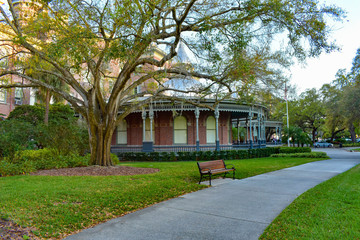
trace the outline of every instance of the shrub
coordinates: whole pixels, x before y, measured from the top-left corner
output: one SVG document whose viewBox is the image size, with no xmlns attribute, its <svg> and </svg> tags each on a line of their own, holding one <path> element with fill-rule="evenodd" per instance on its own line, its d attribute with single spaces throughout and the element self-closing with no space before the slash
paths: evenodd
<svg viewBox="0 0 360 240">
<path fill-rule="evenodd" d="M 28 161 L 18 164 L 13 163 L 3 160 L 1 161 L 0 162 L 0 177 L 16 175 L 25 174 L 30 173 L 36 171 L 36 169 L 33 163 L 29 161 Z"/>
<path fill-rule="evenodd" d="M 29 123 L 35 126 L 44 122 L 45 108 L 41 105 L 18 105 L 9 115 L 8 120 L 15 120 Z M 55 122 L 62 121 L 73 122 L 77 119 L 74 116 L 74 112 L 69 105 L 61 104 L 52 104 L 49 108 L 49 122 Z"/>
<path fill-rule="evenodd" d="M 10 163 L 6 161 L 2 160 L 1 162 L 0 160 L 0 176 L 8 176 L 20 174 L 20 172 L 18 166 L 16 164 Z"/>
<path fill-rule="evenodd" d="M 311 152 L 311 148 L 309 147 L 280 147 L 279 149 L 279 153 L 298 153 Z"/>
<path fill-rule="evenodd" d="M 111 153 L 110 156 L 113 164 L 116 165 L 120 163 L 118 156 L 115 154 Z M 88 161 L 89 163 L 89 160 Z"/>
<path fill-rule="evenodd" d="M 36 125 L 43 122 L 44 120 L 45 111 L 43 107 L 36 105 L 18 105 L 9 115 L 8 120 L 14 120 L 29 123 L 35 126 Z"/>
<path fill-rule="evenodd" d="M 237 150 L 208 151 L 190 152 L 180 152 L 176 153 L 172 152 L 160 152 L 162 153 L 154 152 L 150 153 L 138 152 L 121 152 L 117 153 L 117 155 L 121 161 L 207 161 L 219 159 L 229 160 L 234 159 L 243 159 L 259 157 L 268 157 L 272 154 L 279 153 L 279 148 L 263 148 L 259 149 Z"/>
<path fill-rule="evenodd" d="M 74 122 L 59 121 L 55 122 L 51 122 L 47 125 L 43 124 L 39 125 L 36 137 L 43 147 L 47 148 L 51 148 L 55 150 L 59 155 L 67 155 L 72 154 L 81 155 L 85 155 L 89 148 L 88 135 L 87 129 L 83 126 Z"/>
<path fill-rule="evenodd" d="M 13 163 L 21 164 L 28 161 L 33 162 L 34 165 L 37 170 L 47 169 L 58 168 L 63 168 L 68 166 L 66 161 L 64 161 L 63 157 L 56 154 L 56 152 L 50 149 L 42 149 L 38 150 L 30 150 L 20 151 L 16 153 L 14 157 L 11 161 Z"/>
<path fill-rule="evenodd" d="M 62 159 L 67 165 L 67 167 L 84 167 L 89 165 L 90 157 L 90 155 L 81 156 L 75 155 L 70 155 L 68 156 L 63 156 Z"/>
<path fill-rule="evenodd" d="M 282 153 L 278 154 L 272 154 L 271 157 L 283 157 L 300 158 L 328 158 L 327 154 L 324 152 L 307 152 L 303 153 L 294 153 L 286 154 Z"/>
<path fill-rule="evenodd" d="M 14 152 L 29 149 L 33 149 L 35 145 L 34 137 L 35 133 L 34 127 L 29 123 L 24 122 L 15 120 L 9 121 L 10 120 L 0 121 L 0 158 L 5 157 L 11 157 L 16 153 Z"/>
<path fill-rule="evenodd" d="M 42 149 L 38 150 L 29 150 L 19 151 L 12 157 L 7 157 L 0 161 L 0 176 L 9 176 L 14 175 L 25 174 L 33 172 L 37 170 L 50 169 L 56 168 L 77 167 L 83 167 L 89 165 L 90 158 L 89 154 L 85 156 L 80 156 L 75 154 L 65 155 L 58 155 L 57 152 L 52 149 Z M 111 154 L 111 158 L 114 164 L 119 164 L 119 159 L 115 154 Z"/>
<path fill-rule="evenodd" d="M 6 160 L 12 163 L 21 165 L 26 163 L 31 162 L 33 166 L 36 170 L 49 169 L 56 168 L 75 167 L 88 166 L 90 155 L 85 156 L 81 156 L 73 154 L 65 156 L 63 155 L 58 155 L 57 152 L 52 149 L 41 149 L 39 150 L 30 150 L 20 151 L 15 154 L 14 158 L 11 159 L 7 158 Z"/>
<path fill-rule="evenodd" d="M 343 147 L 359 147 L 360 145 L 360 143 L 347 143 L 343 144 Z"/>
</svg>

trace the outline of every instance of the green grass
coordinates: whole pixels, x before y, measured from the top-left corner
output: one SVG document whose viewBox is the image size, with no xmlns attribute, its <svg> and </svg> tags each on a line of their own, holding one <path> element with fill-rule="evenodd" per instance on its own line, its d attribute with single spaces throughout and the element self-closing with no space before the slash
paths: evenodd
<svg viewBox="0 0 360 240">
<path fill-rule="evenodd" d="M 195 162 L 168 162 L 160 163 L 149 162 L 145 163 L 121 163 L 128 166 L 157 168 L 161 171 L 154 174 L 130 176 L 108 176 L 104 177 L 94 176 L 69 177 L 49 176 L 17 176 L 0 178 L 0 217 L 9 219 L 22 226 L 28 226 L 36 229 L 35 234 L 44 238 L 60 238 L 78 230 L 86 228 L 105 221 L 125 214 L 180 195 L 201 189 L 206 187 L 197 184 L 199 173 Z M 236 178 L 244 178 L 313 161 L 316 159 L 267 158 L 225 161 L 234 165 L 238 169 Z"/>
<path fill-rule="evenodd" d="M 260 239 L 312 239 L 316 240 L 327 239 L 359 239 L 360 237 L 360 183 L 360 164 L 350 170 L 331 179 L 311 189 L 303 194 L 298 198 L 281 213 L 264 232 Z"/>
<path fill-rule="evenodd" d="M 360 152 L 360 148 L 354 148 L 356 149 L 351 149 L 351 151 L 356 152 Z"/>
</svg>

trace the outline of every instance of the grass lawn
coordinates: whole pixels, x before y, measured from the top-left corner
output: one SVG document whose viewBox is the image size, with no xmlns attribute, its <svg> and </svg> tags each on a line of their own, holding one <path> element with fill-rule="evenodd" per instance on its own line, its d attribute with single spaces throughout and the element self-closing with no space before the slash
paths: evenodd
<svg viewBox="0 0 360 240">
<path fill-rule="evenodd" d="M 356 149 L 351 149 L 351 151 L 356 152 L 360 152 L 360 148 L 354 148 Z"/>
<path fill-rule="evenodd" d="M 335 177 L 311 189 L 303 194 L 298 198 L 281 213 L 264 232 L 260 239 L 355 239 L 360 238 L 360 169 L 360 164 L 350 170 Z"/>
<path fill-rule="evenodd" d="M 147 175 L 123 176 L 69 176 L 65 177 L 57 176 L 17 176 L 0 178 L 0 218 L 9 219 L 22 226 L 28 226 L 36 229 L 35 234 L 44 238 L 60 238 L 77 231 L 125 214 L 180 195 L 207 187 L 196 184 L 199 178 L 196 162 L 167 162 L 161 163 L 147 162 L 145 163 L 121 163 L 127 166 L 159 168 L 160 172 Z M 236 178 L 244 178 L 267 172 L 323 159 L 279 158 L 262 158 L 258 159 L 225 161 L 234 165 L 238 169 Z"/>
</svg>

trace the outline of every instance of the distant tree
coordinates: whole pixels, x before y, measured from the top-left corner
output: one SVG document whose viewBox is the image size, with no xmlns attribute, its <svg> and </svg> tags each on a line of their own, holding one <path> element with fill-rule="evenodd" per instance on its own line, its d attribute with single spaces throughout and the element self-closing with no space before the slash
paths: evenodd
<svg viewBox="0 0 360 240">
<path fill-rule="evenodd" d="M 352 67 L 350 72 L 343 78 L 347 79 L 347 85 L 341 85 L 341 97 L 339 101 L 340 106 L 342 110 L 343 116 L 345 119 L 346 124 L 351 136 L 352 141 L 355 142 L 356 140 L 356 130 L 360 123 L 360 47 L 357 51 L 352 63 Z"/>
<path fill-rule="evenodd" d="M 336 86 L 329 84 L 324 84 L 320 90 L 325 108 L 325 114 L 326 116 L 325 121 L 325 125 L 324 129 L 326 133 L 327 131 L 331 141 L 333 141 L 336 136 L 337 135 L 342 132 L 347 128 L 346 124 L 346 120 L 345 116 L 344 109 L 340 101 L 342 96 L 342 90 Z"/>
<path fill-rule="evenodd" d="M 296 126 L 290 126 L 289 128 L 285 127 L 283 131 L 284 135 L 282 139 L 283 142 L 287 142 L 290 137 L 290 141 L 292 144 L 294 148 L 297 144 L 298 147 L 302 146 L 302 147 L 306 144 L 311 144 L 311 139 L 306 132 L 303 131 L 300 127 Z"/>
<path fill-rule="evenodd" d="M 294 115 L 295 120 L 295 124 L 305 131 L 309 131 L 312 137 L 312 141 L 315 142 L 318 131 L 324 124 L 326 115 L 325 111 L 325 107 L 321 97 L 320 93 L 318 93 L 316 89 L 311 89 L 302 93 L 299 98 L 297 107 L 295 111 L 296 111 Z"/>
<path fill-rule="evenodd" d="M 360 83 L 356 83 L 356 84 L 348 86 L 343 90 L 342 94 L 342 98 L 340 102 L 340 103 L 343 107 L 344 116 L 345 116 L 349 131 L 351 135 L 352 141 L 355 142 L 356 140 L 356 134 L 355 130 L 358 125 L 359 127 L 360 121 Z"/>
</svg>

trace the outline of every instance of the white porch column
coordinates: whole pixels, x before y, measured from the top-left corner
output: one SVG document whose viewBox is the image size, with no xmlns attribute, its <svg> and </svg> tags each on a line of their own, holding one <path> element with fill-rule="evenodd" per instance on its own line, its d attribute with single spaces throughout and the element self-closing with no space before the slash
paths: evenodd
<svg viewBox="0 0 360 240">
<path fill-rule="evenodd" d="M 260 120 L 261 116 L 261 115 L 258 114 L 258 142 L 260 145 L 262 137 L 261 134 L 261 118 Z"/>
<path fill-rule="evenodd" d="M 151 105 L 149 113 L 150 123 L 150 141 L 153 142 L 153 120 L 154 114 L 152 106 Z"/>
<path fill-rule="evenodd" d="M 200 112 L 198 107 L 197 106 L 195 110 L 196 126 L 196 150 L 199 151 L 200 151 L 199 140 L 199 118 Z"/>
<path fill-rule="evenodd" d="M 241 124 L 240 123 L 239 119 L 237 119 L 237 144 L 241 143 L 240 142 L 240 134 L 239 129 Z"/>
<path fill-rule="evenodd" d="M 252 148 L 253 144 L 252 129 L 252 112 L 250 112 L 249 115 L 249 131 L 250 135 L 249 138 L 250 144 L 250 148 Z"/>
<path fill-rule="evenodd" d="M 143 107 L 142 111 L 143 127 L 143 142 L 147 141 L 146 140 L 146 115 L 147 115 L 145 110 Z"/>
<path fill-rule="evenodd" d="M 219 118 L 219 113 L 218 104 L 215 109 L 215 113 L 216 127 L 216 133 L 215 131 L 216 137 L 216 151 L 220 151 L 219 136 L 219 128 L 218 124 Z"/>
</svg>

